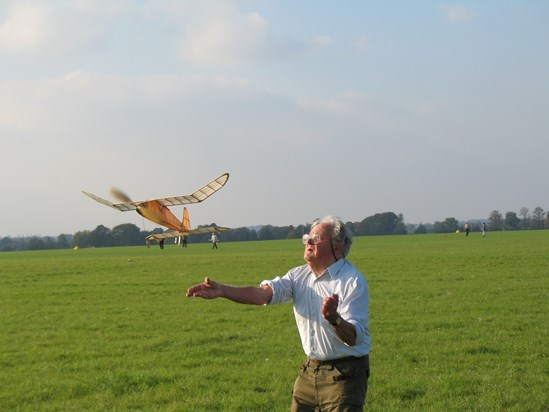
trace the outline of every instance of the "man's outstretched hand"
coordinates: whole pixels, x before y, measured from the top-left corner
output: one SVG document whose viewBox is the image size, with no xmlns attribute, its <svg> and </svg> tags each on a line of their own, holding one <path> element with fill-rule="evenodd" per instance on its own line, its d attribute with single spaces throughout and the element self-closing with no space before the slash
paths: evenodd
<svg viewBox="0 0 549 412">
<path fill-rule="evenodd" d="M 206 276 L 204 282 L 200 284 L 191 287 L 187 290 L 186 297 L 200 297 L 206 299 L 213 299 L 222 296 L 222 289 L 220 284 L 212 280 Z"/>
</svg>

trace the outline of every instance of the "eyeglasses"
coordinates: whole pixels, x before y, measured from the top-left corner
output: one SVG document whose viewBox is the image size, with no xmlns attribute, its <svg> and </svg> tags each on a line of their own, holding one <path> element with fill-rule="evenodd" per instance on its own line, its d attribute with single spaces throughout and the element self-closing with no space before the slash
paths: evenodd
<svg viewBox="0 0 549 412">
<path fill-rule="evenodd" d="M 303 244 L 308 245 L 306 244 L 316 245 L 316 244 L 321 242 L 322 241 L 319 235 L 313 235 L 305 234 L 304 236 L 303 234 L 302 240 Z"/>
</svg>

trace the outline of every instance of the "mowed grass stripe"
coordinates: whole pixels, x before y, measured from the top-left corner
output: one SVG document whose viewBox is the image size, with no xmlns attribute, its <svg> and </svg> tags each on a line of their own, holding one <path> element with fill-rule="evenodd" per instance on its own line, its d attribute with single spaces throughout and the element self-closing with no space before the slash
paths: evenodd
<svg viewBox="0 0 549 412">
<path fill-rule="evenodd" d="M 283 275 L 289 268 L 302 264 L 303 245 L 297 240 L 232 243 L 222 243 L 217 251 L 207 244 L 190 244 L 187 250 L 169 243 L 164 250 L 143 247 L 0 253 L 0 410 L 58 410 L 285 411 L 289 409 L 291 390 L 300 362 L 304 359 L 290 305 L 259 307 L 240 305 L 223 300 L 208 301 L 184 298 L 185 289 L 208 276 L 234 285 L 257 285 L 261 280 Z M 372 237 L 356 237 L 349 258 L 368 278 L 371 299 L 370 316 L 373 339 L 372 374 L 367 401 L 368 410 L 548 410 L 549 377 L 548 340 L 549 231 L 488 233 L 485 239 L 475 232 L 466 238 L 463 234 Z"/>
</svg>

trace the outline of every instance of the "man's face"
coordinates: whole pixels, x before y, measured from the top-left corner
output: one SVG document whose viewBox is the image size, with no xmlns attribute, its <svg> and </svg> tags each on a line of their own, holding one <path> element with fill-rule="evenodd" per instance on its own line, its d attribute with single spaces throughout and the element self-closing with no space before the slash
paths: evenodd
<svg viewBox="0 0 549 412">
<path fill-rule="evenodd" d="M 305 245 L 304 257 L 305 261 L 315 264 L 318 264 L 333 258 L 333 251 L 331 242 L 332 238 L 331 239 L 332 227 L 328 224 L 319 224 L 314 227 L 309 234 L 309 236 Z"/>
</svg>

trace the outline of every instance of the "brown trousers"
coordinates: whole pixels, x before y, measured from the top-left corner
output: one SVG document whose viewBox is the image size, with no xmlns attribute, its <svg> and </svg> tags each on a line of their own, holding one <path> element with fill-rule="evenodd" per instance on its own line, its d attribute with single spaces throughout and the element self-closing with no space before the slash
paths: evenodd
<svg viewBox="0 0 549 412">
<path fill-rule="evenodd" d="M 367 354 L 365 357 L 330 361 L 326 361 L 319 364 L 314 361 L 307 361 L 301 367 L 301 372 L 294 384 L 291 411 L 296 412 L 304 411 L 325 412 L 348 412 L 363 411 L 364 404 L 367 391 L 367 383 L 370 375 L 369 358 Z"/>
</svg>

